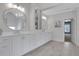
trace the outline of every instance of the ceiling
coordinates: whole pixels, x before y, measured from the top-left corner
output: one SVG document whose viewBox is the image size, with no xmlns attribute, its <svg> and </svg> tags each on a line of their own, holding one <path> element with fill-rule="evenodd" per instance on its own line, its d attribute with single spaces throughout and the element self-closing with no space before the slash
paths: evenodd
<svg viewBox="0 0 79 59">
<path fill-rule="evenodd" d="M 58 5 L 60 5 L 60 3 L 38 3 L 35 5 L 40 6 L 38 7 L 42 10 L 46 10 L 50 8 L 50 7 L 54 7 Z"/>
<path fill-rule="evenodd" d="M 47 15 L 50 16 L 48 15 L 53 15 L 61 13 L 70 11 L 74 10 L 74 9 L 79 7 L 79 3 L 42 3 L 44 4 L 40 3 L 42 4 L 37 4 L 39 5 L 41 10 L 42 10 L 43 14 Z"/>
<path fill-rule="evenodd" d="M 43 11 L 42 12 L 42 13 L 48 16 L 57 14 L 66 12 L 71 11 L 79 7 L 79 3 L 32 3 L 34 4 Z M 7 8 L 4 4 L 0 3 L 0 11 L 2 11 Z M 24 4 L 20 3 L 17 5 L 21 5 L 25 7 L 28 7 L 31 8 L 29 7 L 31 3 L 22 3 Z"/>
</svg>

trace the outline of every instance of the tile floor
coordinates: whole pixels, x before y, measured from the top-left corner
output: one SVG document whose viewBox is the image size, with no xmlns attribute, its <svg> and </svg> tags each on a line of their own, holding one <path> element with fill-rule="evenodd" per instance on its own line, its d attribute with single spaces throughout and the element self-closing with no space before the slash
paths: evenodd
<svg viewBox="0 0 79 59">
<path fill-rule="evenodd" d="M 79 56 L 79 47 L 78 47 L 73 44 L 69 42 L 63 42 L 65 43 L 59 42 L 51 41 L 38 48 L 24 55 L 25 56 Z"/>
</svg>

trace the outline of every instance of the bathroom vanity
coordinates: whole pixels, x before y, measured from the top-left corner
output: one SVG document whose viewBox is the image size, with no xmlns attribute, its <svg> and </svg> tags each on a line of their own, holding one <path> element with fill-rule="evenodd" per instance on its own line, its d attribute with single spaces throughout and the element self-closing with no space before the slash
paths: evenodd
<svg viewBox="0 0 79 59">
<path fill-rule="evenodd" d="M 39 15 L 38 15 L 38 18 L 36 17 L 36 19 L 38 19 L 39 22 L 37 22 L 38 24 L 36 24 L 36 27 L 38 27 L 37 29 L 36 28 L 34 30 L 37 30 L 37 31 L 31 32 L 29 31 L 28 33 L 26 29 L 26 26 L 27 24 L 26 23 L 28 22 L 26 21 L 27 20 L 26 13 L 23 11 L 22 10 L 18 9 L 18 7 L 20 7 L 22 9 L 24 8 L 22 6 L 20 7 L 20 5 L 19 6 L 15 4 L 12 4 L 12 6 L 15 6 L 16 5 L 17 8 L 14 7 L 9 8 L 3 11 L 3 14 L 2 17 L 3 17 L 3 22 L 5 24 L 5 26 L 8 29 L 7 33 L 5 33 L 6 31 L 2 31 L 0 32 L 2 34 L 0 35 L 0 56 L 20 56 L 20 55 L 23 55 L 33 50 L 36 48 L 40 47 L 42 45 L 51 40 L 51 33 L 50 32 L 41 31 L 42 30 L 41 27 L 40 27 L 41 23 L 39 23 L 39 22 L 42 22 L 40 21 L 41 19 L 38 19 L 39 18 Z M 23 31 L 22 33 L 19 32 Z M 8 32 L 11 31 L 11 33 Z M 30 24 L 28 24 L 29 26 Z M 39 25 L 39 26 L 37 26 L 37 25 Z M 45 26 L 43 26 L 44 28 Z M 39 10 L 38 11 L 40 12 Z M 24 31 L 26 31 L 24 32 Z M 37 14 L 37 13 L 36 13 Z M 40 16 L 41 17 L 41 16 Z M 40 25 L 39 25 L 40 24 Z M 39 31 L 40 30 L 40 31 Z"/>
<path fill-rule="evenodd" d="M 4 35 L 0 36 L 0 56 L 18 56 L 23 55 L 35 49 L 36 48 L 40 47 L 42 45 L 51 40 L 51 34 L 48 32 L 35 32 L 31 33 L 33 32 L 29 32 L 27 33 L 16 34 Z"/>
</svg>

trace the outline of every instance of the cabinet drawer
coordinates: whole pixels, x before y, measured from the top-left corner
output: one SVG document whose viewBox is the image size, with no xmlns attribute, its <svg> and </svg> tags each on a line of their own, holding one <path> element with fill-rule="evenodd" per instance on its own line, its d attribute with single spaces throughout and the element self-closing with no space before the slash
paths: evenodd
<svg viewBox="0 0 79 59">
<path fill-rule="evenodd" d="M 0 47 L 0 56 L 9 56 L 9 54 L 10 48 L 8 44 L 1 44 Z"/>
<path fill-rule="evenodd" d="M 0 56 L 9 56 L 10 54 L 10 44 L 11 46 L 10 41 L 8 38 L 4 37 L 2 38 L 0 38 Z"/>
<path fill-rule="evenodd" d="M 0 38 L 0 44 L 10 43 L 10 40 L 7 38 Z"/>
</svg>

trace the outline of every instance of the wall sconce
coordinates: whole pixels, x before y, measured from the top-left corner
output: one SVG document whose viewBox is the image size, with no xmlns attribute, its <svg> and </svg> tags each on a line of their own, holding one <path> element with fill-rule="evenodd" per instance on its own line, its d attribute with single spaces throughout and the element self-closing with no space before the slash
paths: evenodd
<svg viewBox="0 0 79 59">
<path fill-rule="evenodd" d="M 35 8 L 35 28 L 36 30 L 40 30 L 41 28 L 41 10 L 37 8 L 36 10 Z"/>
<path fill-rule="evenodd" d="M 60 21 L 56 21 L 55 26 L 56 27 L 61 27 L 61 21 L 59 20 Z"/>
</svg>

